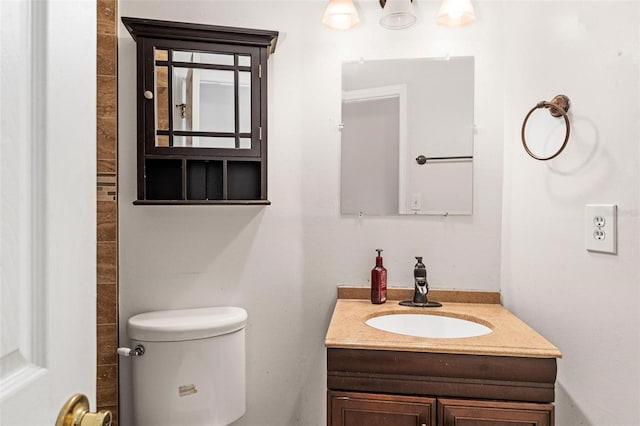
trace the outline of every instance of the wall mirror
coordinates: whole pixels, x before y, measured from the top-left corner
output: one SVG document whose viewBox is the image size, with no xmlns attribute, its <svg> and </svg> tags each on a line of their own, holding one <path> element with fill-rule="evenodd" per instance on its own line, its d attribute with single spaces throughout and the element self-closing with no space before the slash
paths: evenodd
<svg viewBox="0 0 640 426">
<path fill-rule="evenodd" d="M 421 215 L 471 215 L 473 210 L 474 65 L 474 57 L 448 57 L 344 62 L 342 66 L 341 182 L 341 214 L 388 215 L 406 214 Z"/>
</svg>

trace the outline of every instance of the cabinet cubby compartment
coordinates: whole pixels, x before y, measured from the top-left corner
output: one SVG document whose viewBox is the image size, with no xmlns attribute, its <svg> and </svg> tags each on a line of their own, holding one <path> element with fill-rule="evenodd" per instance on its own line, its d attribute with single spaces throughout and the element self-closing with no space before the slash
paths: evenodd
<svg viewBox="0 0 640 426">
<path fill-rule="evenodd" d="M 182 198 L 182 160 L 159 159 L 147 159 L 145 162 L 145 174 L 146 198 L 154 200 L 178 200 Z"/>
<path fill-rule="evenodd" d="M 259 199 L 261 194 L 261 164 L 258 162 L 230 161 L 227 163 L 228 189 L 228 199 L 244 200 Z"/>
<path fill-rule="evenodd" d="M 187 161 L 187 200 L 224 200 L 223 183 L 223 161 Z"/>
</svg>

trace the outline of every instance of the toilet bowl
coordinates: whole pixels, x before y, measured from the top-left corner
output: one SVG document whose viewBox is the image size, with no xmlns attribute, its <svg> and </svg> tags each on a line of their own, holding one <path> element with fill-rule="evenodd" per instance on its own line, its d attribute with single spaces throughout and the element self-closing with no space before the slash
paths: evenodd
<svg viewBox="0 0 640 426">
<path fill-rule="evenodd" d="M 226 426 L 241 417 L 245 411 L 245 327 L 248 313 L 240 307 L 212 307 L 204 308 L 149 312 L 133 316 L 127 322 L 127 332 L 133 346 L 138 348 L 136 356 L 132 357 L 132 370 L 134 419 L 135 426 Z"/>
</svg>

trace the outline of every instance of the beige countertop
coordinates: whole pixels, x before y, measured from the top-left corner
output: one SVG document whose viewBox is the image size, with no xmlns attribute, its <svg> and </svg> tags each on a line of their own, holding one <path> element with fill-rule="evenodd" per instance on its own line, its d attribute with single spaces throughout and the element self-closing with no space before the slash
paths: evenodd
<svg viewBox="0 0 640 426">
<path fill-rule="evenodd" d="M 420 308 L 399 306 L 399 300 L 387 300 L 385 304 L 375 305 L 368 300 L 338 298 L 325 339 L 325 347 L 333 348 L 365 349 L 422 352 L 523 357 L 542 358 L 561 358 L 562 354 L 556 347 L 517 317 L 498 303 L 457 303 L 440 300 L 444 305 L 439 308 Z M 461 318 L 480 323 L 492 329 L 491 333 L 482 336 L 452 339 L 415 337 L 382 331 L 367 325 L 365 321 L 373 317 L 393 313 L 423 313 Z"/>
</svg>

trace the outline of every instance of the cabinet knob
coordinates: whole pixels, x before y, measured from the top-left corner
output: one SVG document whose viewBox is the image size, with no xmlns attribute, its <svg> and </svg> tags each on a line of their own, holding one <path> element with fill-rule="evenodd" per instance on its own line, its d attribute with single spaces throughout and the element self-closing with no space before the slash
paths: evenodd
<svg viewBox="0 0 640 426">
<path fill-rule="evenodd" d="M 153 99 L 153 92 L 148 90 L 144 92 L 144 96 L 145 98 L 150 100 Z"/>
</svg>

